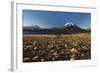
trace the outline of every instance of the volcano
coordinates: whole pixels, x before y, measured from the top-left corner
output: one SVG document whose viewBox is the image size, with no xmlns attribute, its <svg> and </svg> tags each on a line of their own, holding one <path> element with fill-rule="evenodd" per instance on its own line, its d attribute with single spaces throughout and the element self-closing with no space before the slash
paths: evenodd
<svg viewBox="0 0 100 73">
<path fill-rule="evenodd" d="M 33 27 L 23 27 L 24 34 L 69 34 L 82 33 L 87 32 L 87 30 L 80 28 L 77 24 L 71 23 L 67 23 L 65 24 L 61 27 L 58 28 L 58 27 L 53 28 L 55 27 L 49 28 L 42 28 L 36 25 Z"/>
<path fill-rule="evenodd" d="M 62 27 L 60 29 L 65 32 L 68 32 L 71 33 L 69 32 L 74 33 L 81 32 L 85 29 L 80 28 L 78 25 L 71 23 L 67 23 Z"/>
</svg>

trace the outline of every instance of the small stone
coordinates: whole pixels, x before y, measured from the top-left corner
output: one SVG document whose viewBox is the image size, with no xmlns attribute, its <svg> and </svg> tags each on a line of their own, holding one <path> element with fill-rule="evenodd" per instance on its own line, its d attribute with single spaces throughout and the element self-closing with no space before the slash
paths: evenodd
<svg viewBox="0 0 100 73">
<path fill-rule="evenodd" d="M 55 58 L 52 58 L 52 60 L 55 60 Z"/>
<path fill-rule="evenodd" d="M 81 54 L 81 56 L 84 56 L 84 54 Z"/>
<path fill-rule="evenodd" d="M 41 59 L 42 63 L 44 60 L 45 59 Z"/>
<path fill-rule="evenodd" d="M 36 56 L 31 59 L 34 60 L 35 60 L 39 57 L 37 56 Z"/>
<path fill-rule="evenodd" d="M 55 53 L 53 53 L 54 56 L 58 55 L 56 51 Z"/>
<path fill-rule="evenodd" d="M 71 58 L 73 58 L 77 55 L 73 54 L 72 53 Z"/>
<path fill-rule="evenodd" d="M 65 48 L 67 48 L 67 44 L 65 44 Z"/>
<path fill-rule="evenodd" d="M 34 50 L 38 49 L 36 48 L 38 47 L 34 47 Z"/>
<path fill-rule="evenodd" d="M 78 53 L 78 51 L 74 48 L 73 48 L 69 51 L 72 53 Z"/>
<path fill-rule="evenodd" d="M 27 57 L 23 59 L 25 60 L 23 61 L 27 61 L 31 59 Z"/>
<path fill-rule="evenodd" d="M 62 50 L 60 54 L 64 54 L 64 50 L 63 52 Z"/>
<path fill-rule="evenodd" d="M 76 59 L 74 58 L 69 59 L 72 61 Z"/>
</svg>

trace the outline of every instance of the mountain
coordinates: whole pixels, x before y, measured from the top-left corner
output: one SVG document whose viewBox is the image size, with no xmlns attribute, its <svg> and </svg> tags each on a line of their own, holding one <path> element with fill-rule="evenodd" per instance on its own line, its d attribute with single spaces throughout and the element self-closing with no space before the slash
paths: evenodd
<svg viewBox="0 0 100 73">
<path fill-rule="evenodd" d="M 90 33 L 90 31 L 85 29 L 80 28 L 78 25 L 71 23 L 68 23 L 64 24 L 64 26 L 57 28 L 59 27 L 47 28 L 41 28 L 38 26 L 37 25 L 28 27 L 23 27 L 23 33 L 26 34 L 68 34 L 81 33 L 86 32 Z"/>
<path fill-rule="evenodd" d="M 29 31 L 34 30 L 40 30 L 41 28 L 37 25 L 33 26 L 25 26 L 24 25 L 23 30 L 27 31 L 25 30 L 31 30 Z"/>
<path fill-rule="evenodd" d="M 38 25 L 34 25 L 36 26 L 33 26 L 33 29 L 41 29 Z"/>
<path fill-rule="evenodd" d="M 71 32 L 74 33 L 81 32 L 84 30 L 77 25 L 72 23 L 66 23 L 62 28 L 61 26 L 61 30 L 66 32 L 70 32 L 69 33 Z"/>
</svg>

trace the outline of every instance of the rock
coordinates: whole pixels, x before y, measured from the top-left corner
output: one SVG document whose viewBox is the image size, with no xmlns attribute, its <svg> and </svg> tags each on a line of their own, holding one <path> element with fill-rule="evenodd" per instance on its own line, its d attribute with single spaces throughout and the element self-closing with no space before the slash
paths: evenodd
<svg viewBox="0 0 100 73">
<path fill-rule="evenodd" d="M 54 61 L 55 59 L 53 56 L 52 60 Z"/>
<path fill-rule="evenodd" d="M 69 59 L 72 61 L 76 59 L 74 58 Z"/>
<path fill-rule="evenodd" d="M 37 56 L 36 56 L 31 59 L 34 60 L 35 60 L 39 57 Z"/>
<path fill-rule="evenodd" d="M 36 48 L 38 47 L 34 47 L 34 50 L 38 49 Z"/>
<path fill-rule="evenodd" d="M 45 59 L 41 59 L 42 63 L 44 60 Z"/>
<path fill-rule="evenodd" d="M 57 52 L 54 52 L 53 55 L 56 56 L 58 55 Z"/>
<path fill-rule="evenodd" d="M 69 45 L 65 44 L 65 48 L 67 48 L 67 46 Z"/>
<path fill-rule="evenodd" d="M 29 61 L 31 59 L 27 57 L 25 59 L 24 57 L 24 62 L 27 61 Z"/>
<path fill-rule="evenodd" d="M 25 47 L 24 50 L 26 50 L 32 48 L 32 45 L 29 45 Z"/>
<path fill-rule="evenodd" d="M 84 56 L 83 52 L 81 55 L 82 56 Z"/>
<path fill-rule="evenodd" d="M 74 48 L 73 48 L 69 50 L 71 51 L 69 52 L 74 53 L 78 53 L 78 50 Z"/>
</svg>

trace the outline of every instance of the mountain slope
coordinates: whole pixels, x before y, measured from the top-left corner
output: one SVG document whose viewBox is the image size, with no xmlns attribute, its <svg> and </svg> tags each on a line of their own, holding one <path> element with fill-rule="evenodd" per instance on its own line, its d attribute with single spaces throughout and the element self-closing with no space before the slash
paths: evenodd
<svg viewBox="0 0 100 73">
<path fill-rule="evenodd" d="M 38 26 L 37 25 L 29 27 L 23 27 L 23 31 L 25 35 L 27 31 L 27 33 L 36 34 L 69 34 L 80 33 L 87 32 L 87 30 L 81 28 L 77 25 L 72 23 L 67 23 L 63 26 L 58 28 L 57 27 L 49 28 L 41 28 Z"/>
</svg>

